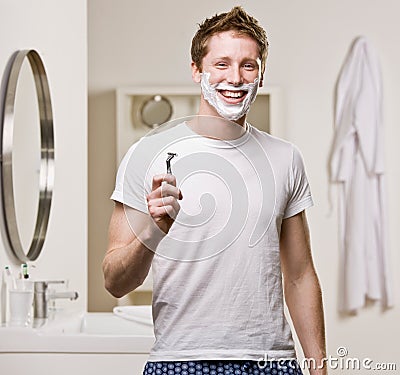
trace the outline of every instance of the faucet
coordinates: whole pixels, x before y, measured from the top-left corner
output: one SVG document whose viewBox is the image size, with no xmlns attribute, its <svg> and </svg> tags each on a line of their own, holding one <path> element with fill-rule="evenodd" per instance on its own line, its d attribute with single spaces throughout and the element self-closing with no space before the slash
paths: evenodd
<svg viewBox="0 0 400 375">
<path fill-rule="evenodd" d="M 78 293 L 73 291 L 61 292 L 50 291 L 48 288 L 49 284 L 65 284 L 65 280 L 58 280 L 54 281 L 34 281 L 34 319 L 48 319 L 48 301 L 55 299 L 65 299 L 76 300 L 78 297 Z"/>
</svg>

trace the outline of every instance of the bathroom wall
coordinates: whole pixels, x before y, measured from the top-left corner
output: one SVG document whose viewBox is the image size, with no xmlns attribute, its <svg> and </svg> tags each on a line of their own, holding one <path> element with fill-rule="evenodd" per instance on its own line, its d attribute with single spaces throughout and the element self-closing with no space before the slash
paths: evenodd
<svg viewBox="0 0 400 375">
<path fill-rule="evenodd" d="M 363 309 L 357 317 L 343 318 L 337 314 L 338 264 L 336 190 L 329 187 L 327 180 L 327 160 L 333 133 L 333 95 L 335 82 L 352 40 L 362 34 L 368 37 L 377 50 L 381 60 L 384 84 L 385 147 L 386 155 L 390 253 L 396 294 L 398 294 L 400 259 L 398 252 L 400 236 L 397 226 L 400 221 L 399 200 L 400 177 L 398 140 L 400 136 L 400 107 L 397 102 L 400 95 L 400 25 L 398 21 L 400 3 L 395 0 L 341 0 L 331 1 L 309 0 L 296 1 L 288 0 L 242 0 L 241 4 L 266 27 L 271 45 L 264 84 L 281 87 L 285 117 L 282 123 L 282 131 L 286 138 L 299 146 L 303 153 L 316 205 L 308 213 L 312 235 L 313 251 L 324 294 L 328 347 L 329 354 L 335 357 L 338 346 L 346 346 L 350 357 L 368 357 L 377 362 L 396 361 L 400 354 L 398 347 L 400 305 L 382 314 L 378 305 Z M 192 85 L 190 73 L 190 42 L 199 21 L 206 17 L 231 8 L 236 2 L 206 0 L 199 2 L 176 0 L 157 2 L 157 12 L 153 2 L 89 0 L 88 16 L 89 48 L 89 309 L 93 311 L 110 310 L 117 302 L 104 291 L 100 264 L 107 244 L 107 226 L 113 205 L 109 198 L 113 188 L 116 169 L 115 130 L 115 89 L 120 86 L 139 85 Z"/>
<path fill-rule="evenodd" d="M 37 261 L 30 265 L 31 273 L 35 278 L 52 280 L 65 279 L 69 280 L 69 289 L 78 291 L 81 297 L 76 301 L 67 303 L 77 309 L 86 309 L 87 305 L 87 150 L 87 13 L 85 0 L 42 0 L 38 2 L 27 0 L 0 0 L 0 71 L 2 75 L 10 57 L 15 51 L 25 49 L 36 49 L 42 57 L 47 71 L 52 99 L 55 131 L 55 173 L 54 192 L 47 237 L 42 254 Z M 19 264 L 5 250 L 5 238 L 0 239 L 0 266 L 9 264 L 18 271 Z"/>
</svg>

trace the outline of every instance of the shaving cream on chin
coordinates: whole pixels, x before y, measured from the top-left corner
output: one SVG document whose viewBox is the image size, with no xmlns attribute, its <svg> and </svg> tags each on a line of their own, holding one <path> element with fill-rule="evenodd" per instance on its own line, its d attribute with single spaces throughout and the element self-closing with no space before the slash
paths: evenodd
<svg viewBox="0 0 400 375">
<path fill-rule="evenodd" d="M 253 83 L 243 84 L 239 86 L 235 86 L 223 83 L 219 83 L 212 85 L 209 83 L 210 73 L 206 72 L 201 73 L 201 87 L 203 96 L 206 101 L 216 109 L 219 114 L 226 119 L 232 121 L 238 120 L 249 112 L 251 104 L 255 101 L 257 93 L 260 79 L 256 78 Z M 245 99 L 241 102 L 237 104 L 228 104 L 219 98 L 217 90 L 228 90 L 233 91 L 242 90 L 247 91 Z"/>
</svg>

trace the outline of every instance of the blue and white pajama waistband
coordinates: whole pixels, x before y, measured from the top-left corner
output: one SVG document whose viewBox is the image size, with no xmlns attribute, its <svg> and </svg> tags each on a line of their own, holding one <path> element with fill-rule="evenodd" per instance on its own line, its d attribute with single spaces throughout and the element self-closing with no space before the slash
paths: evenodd
<svg viewBox="0 0 400 375">
<path fill-rule="evenodd" d="M 240 360 L 211 360 L 189 361 L 173 361 L 147 362 L 144 369 L 143 375 L 231 375 L 303 375 L 297 361 L 292 359 L 285 361 L 267 361 L 263 362 Z"/>
</svg>

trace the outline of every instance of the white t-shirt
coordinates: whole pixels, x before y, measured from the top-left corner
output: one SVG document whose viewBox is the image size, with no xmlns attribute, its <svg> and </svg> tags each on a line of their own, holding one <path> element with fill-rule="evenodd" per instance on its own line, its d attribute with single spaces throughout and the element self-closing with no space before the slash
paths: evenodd
<svg viewBox="0 0 400 375">
<path fill-rule="evenodd" d="M 180 212 L 167 236 L 159 244 L 152 264 L 153 278 L 153 315 L 156 340 L 150 354 L 149 361 L 161 361 L 235 359 L 258 360 L 267 356 L 269 359 L 294 358 L 296 354 L 290 328 L 285 318 L 279 248 L 279 239 L 282 220 L 298 213 L 313 205 L 301 155 L 294 145 L 249 126 L 245 134 L 234 141 L 223 141 L 202 137 L 192 131 L 184 122 L 163 132 L 142 139 L 130 148 L 118 170 L 116 186 L 111 198 L 143 212 L 147 212 L 146 194 L 150 193 L 154 174 L 166 173 L 166 152 L 173 152 L 179 155 L 171 161 L 172 171 L 183 194 Z"/>
</svg>

